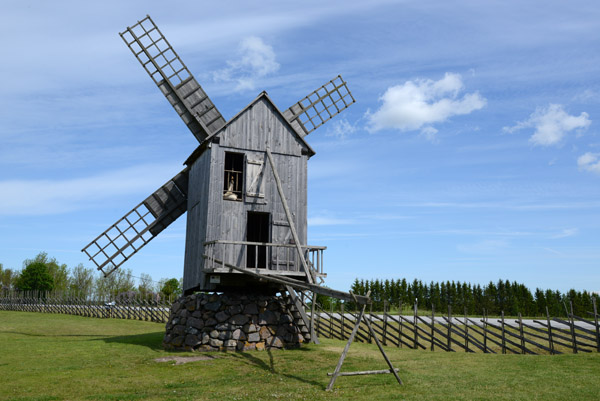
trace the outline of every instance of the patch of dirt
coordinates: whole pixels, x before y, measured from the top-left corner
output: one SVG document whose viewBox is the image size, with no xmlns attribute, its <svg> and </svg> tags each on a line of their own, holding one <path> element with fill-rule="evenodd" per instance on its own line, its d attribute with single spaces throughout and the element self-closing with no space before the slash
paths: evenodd
<svg viewBox="0 0 600 401">
<path fill-rule="evenodd" d="M 187 363 L 199 361 L 210 360 L 214 359 L 214 357 L 212 356 L 208 356 L 205 355 L 201 356 L 193 356 L 189 357 L 179 356 L 174 356 L 164 357 L 158 358 L 153 361 L 158 362 L 167 362 L 174 361 L 175 365 L 179 365 Z"/>
</svg>

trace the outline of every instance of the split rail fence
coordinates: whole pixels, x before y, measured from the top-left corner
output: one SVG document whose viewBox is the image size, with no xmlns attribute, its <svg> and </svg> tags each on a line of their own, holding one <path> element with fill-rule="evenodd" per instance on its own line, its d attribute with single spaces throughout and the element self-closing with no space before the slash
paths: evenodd
<svg viewBox="0 0 600 401">
<path fill-rule="evenodd" d="M 528 354 L 554 354 L 586 352 L 600 352 L 600 334 L 599 317 L 594 298 L 593 305 L 593 312 L 587 312 L 591 317 L 587 319 L 573 314 L 572 304 L 568 319 L 551 318 L 546 308 L 546 318 L 539 319 L 507 318 L 502 313 L 500 317 L 490 318 L 484 313 L 482 317 L 454 316 L 450 306 L 446 315 L 436 314 L 434 309 L 428 316 L 420 315 L 416 305 L 411 316 L 389 313 L 386 303 L 384 314 L 368 312 L 367 317 L 379 339 L 384 345 L 427 350 L 440 350 L 450 352 L 468 352 Z M 338 312 L 333 310 L 327 311 L 317 306 L 315 314 L 315 328 L 320 337 L 348 340 L 359 313 L 345 312 L 343 304 Z M 371 343 L 373 339 L 371 333 L 365 325 L 361 325 L 354 341 Z"/>
<path fill-rule="evenodd" d="M 114 298 L 108 297 L 81 297 L 58 293 L 48 293 L 28 292 L 9 291 L 0 293 L 0 310 L 22 311 L 48 313 L 67 314 L 89 317 L 130 319 L 166 323 L 168 319 L 171 305 L 171 301 L 167 299 L 160 299 L 148 297 L 142 297 L 138 295 L 129 297 L 118 297 Z"/>
</svg>

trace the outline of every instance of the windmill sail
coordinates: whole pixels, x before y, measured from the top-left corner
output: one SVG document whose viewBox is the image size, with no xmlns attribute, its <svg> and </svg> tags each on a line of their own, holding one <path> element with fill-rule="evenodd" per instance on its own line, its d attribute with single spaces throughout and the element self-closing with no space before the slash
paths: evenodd
<svg viewBox="0 0 600 401">
<path fill-rule="evenodd" d="M 187 203 L 188 170 L 186 168 L 166 183 L 90 243 L 82 250 L 105 276 L 109 275 L 186 211 Z"/>
<path fill-rule="evenodd" d="M 144 68 L 200 143 L 208 136 L 218 130 L 225 124 L 225 120 L 161 32 L 150 17 L 146 17 L 119 34 Z"/>
<path fill-rule="evenodd" d="M 296 103 L 284 112 L 284 116 L 296 130 L 306 136 L 355 102 L 353 97 L 341 75 L 338 76 Z"/>
</svg>

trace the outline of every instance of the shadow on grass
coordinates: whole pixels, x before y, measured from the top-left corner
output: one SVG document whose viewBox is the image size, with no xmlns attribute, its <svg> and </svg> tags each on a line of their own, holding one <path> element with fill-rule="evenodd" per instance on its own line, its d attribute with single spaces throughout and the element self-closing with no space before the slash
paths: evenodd
<svg viewBox="0 0 600 401">
<path fill-rule="evenodd" d="M 31 337 L 97 337 L 101 337 L 103 334 L 59 334 L 37 333 L 33 333 L 14 331 L 10 331 L 0 330 L 0 334 L 14 334 Z"/>
<path fill-rule="evenodd" d="M 156 332 L 132 335 L 118 336 L 101 338 L 90 341 L 103 341 L 108 344 L 113 343 L 132 345 L 140 346 L 144 346 L 149 348 L 155 351 L 163 351 L 162 342 L 164 332 Z"/>
<path fill-rule="evenodd" d="M 278 372 L 275 368 L 274 364 L 273 355 L 270 350 L 265 350 L 269 356 L 269 363 L 267 363 L 261 359 L 253 355 L 253 352 L 236 352 L 228 354 L 237 359 L 243 360 L 247 363 L 253 365 L 266 371 L 270 373 L 276 374 L 308 384 L 318 387 L 324 390 L 325 386 L 321 383 L 317 381 L 313 380 L 309 380 L 305 378 L 299 376 L 286 373 Z M 302 352 L 306 350 L 299 348 L 288 352 Z M 281 352 L 280 350 L 275 352 Z"/>
</svg>

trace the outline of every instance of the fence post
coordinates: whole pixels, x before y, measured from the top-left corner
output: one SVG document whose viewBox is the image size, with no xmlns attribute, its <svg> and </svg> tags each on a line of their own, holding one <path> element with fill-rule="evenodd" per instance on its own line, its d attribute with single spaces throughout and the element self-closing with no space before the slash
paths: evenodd
<svg viewBox="0 0 600 401">
<path fill-rule="evenodd" d="M 600 330 L 598 320 L 596 297 L 592 295 L 593 308 L 595 323 L 596 336 L 597 348 L 597 352 L 599 352 L 600 354 Z"/>
<path fill-rule="evenodd" d="M 448 319 L 447 338 L 447 350 L 450 351 L 451 349 L 451 335 L 452 317 L 451 306 L 449 303 L 448 308 Z"/>
<path fill-rule="evenodd" d="M 344 340 L 346 339 L 345 332 L 345 313 L 344 308 L 345 310 L 344 303 L 340 303 L 341 319 L 341 324 L 342 340 Z"/>
<path fill-rule="evenodd" d="M 402 348 L 402 340 L 401 342 L 402 336 L 402 331 L 403 333 L 402 326 L 402 302 L 400 299 L 399 303 L 398 318 L 398 329 L 399 333 L 398 336 L 399 340 L 398 343 L 398 347 Z"/>
<path fill-rule="evenodd" d="M 330 307 L 329 326 L 329 338 L 333 339 L 334 338 L 333 327 L 333 318 L 334 308 L 332 300 L 330 300 Z"/>
<path fill-rule="evenodd" d="M 430 350 L 433 351 L 434 351 L 434 339 L 435 331 L 434 333 L 435 314 L 435 306 L 432 302 L 431 326 L 431 346 Z"/>
<path fill-rule="evenodd" d="M 415 297 L 414 310 L 413 326 L 414 338 L 414 349 L 418 349 L 418 345 L 417 328 L 418 319 L 417 318 L 418 299 L 416 298 Z"/>
<path fill-rule="evenodd" d="M 483 330 L 484 338 L 483 337 L 484 343 L 483 341 L 484 347 L 484 353 L 487 353 L 487 319 L 486 310 L 487 309 L 483 308 L 483 312 L 482 321 Z"/>
<path fill-rule="evenodd" d="M 384 311 L 383 322 L 383 334 L 382 341 L 383 345 L 387 345 L 387 339 L 386 341 L 387 331 L 387 305 L 388 307 L 387 301 L 384 301 L 383 306 Z"/>
<path fill-rule="evenodd" d="M 574 317 L 573 310 L 573 305 L 571 300 L 570 303 L 570 308 L 571 312 L 570 315 L 571 331 L 573 346 L 573 354 L 577 354 L 578 351 L 577 346 L 575 331 Z"/>
<path fill-rule="evenodd" d="M 369 306 L 369 322 L 372 323 L 372 316 L 373 302 L 371 301 Z M 369 335 L 368 342 L 371 343 L 372 343 L 372 335 L 370 329 L 369 331 Z"/>
<path fill-rule="evenodd" d="M 465 338 L 465 352 L 468 352 L 468 348 L 469 342 L 468 338 L 468 333 L 467 314 L 467 309 L 468 308 L 464 307 L 464 312 Z"/>
<path fill-rule="evenodd" d="M 501 324 L 502 342 L 502 354 L 506 354 L 505 337 L 505 327 L 504 316 L 504 312 L 502 309 L 501 316 Z"/>
<path fill-rule="evenodd" d="M 520 311 L 518 315 L 519 317 L 519 330 L 521 345 L 521 353 L 524 354 L 525 354 L 525 343 L 523 326 L 522 321 L 522 315 Z"/>
<path fill-rule="evenodd" d="M 549 311 L 547 305 L 546 307 L 547 322 L 548 328 L 548 339 L 551 355 L 553 355 L 555 354 L 554 350 L 554 346 L 552 336 L 552 328 L 550 320 Z"/>
</svg>

